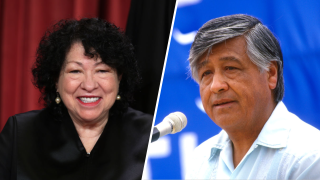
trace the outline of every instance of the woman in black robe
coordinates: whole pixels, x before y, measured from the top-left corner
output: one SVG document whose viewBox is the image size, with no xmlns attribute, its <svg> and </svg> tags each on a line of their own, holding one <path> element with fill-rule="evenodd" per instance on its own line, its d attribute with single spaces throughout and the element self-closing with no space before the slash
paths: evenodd
<svg viewBox="0 0 320 180">
<path fill-rule="evenodd" d="M 141 179 L 152 122 L 152 116 L 142 113 L 127 106 L 132 99 L 132 92 L 140 80 L 138 73 L 132 45 L 116 26 L 100 19 L 93 18 L 85 19 L 78 20 L 63 20 L 53 26 L 42 38 L 37 51 L 36 61 L 32 69 L 34 84 L 41 92 L 45 107 L 44 109 L 27 112 L 10 117 L 0 135 L 0 180 L 17 180 L 84 179 Z"/>
</svg>

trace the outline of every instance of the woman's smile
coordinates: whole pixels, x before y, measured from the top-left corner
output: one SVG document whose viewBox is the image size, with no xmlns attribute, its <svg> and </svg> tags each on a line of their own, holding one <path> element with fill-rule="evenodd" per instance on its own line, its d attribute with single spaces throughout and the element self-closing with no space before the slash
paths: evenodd
<svg viewBox="0 0 320 180">
<path fill-rule="evenodd" d="M 101 100 L 101 97 L 97 97 L 94 96 L 90 97 L 78 97 L 77 99 L 82 105 L 89 106 L 94 106 L 98 105 Z"/>
</svg>

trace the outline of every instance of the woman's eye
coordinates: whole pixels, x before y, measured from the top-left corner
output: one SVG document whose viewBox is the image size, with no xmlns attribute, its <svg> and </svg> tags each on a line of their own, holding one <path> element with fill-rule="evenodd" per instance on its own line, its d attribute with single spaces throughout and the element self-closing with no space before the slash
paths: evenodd
<svg viewBox="0 0 320 180">
<path fill-rule="evenodd" d="M 98 70 L 98 72 L 103 73 L 110 72 L 107 70 Z"/>
<path fill-rule="evenodd" d="M 74 70 L 70 71 L 70 73 L 80 73 L 80 71 L 78 70 Z"/>
</svg>

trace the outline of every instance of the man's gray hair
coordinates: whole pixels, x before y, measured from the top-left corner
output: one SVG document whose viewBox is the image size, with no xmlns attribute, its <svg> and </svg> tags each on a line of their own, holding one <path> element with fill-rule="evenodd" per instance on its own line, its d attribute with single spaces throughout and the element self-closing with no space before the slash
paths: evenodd
<svg viewBox="0 0 320 180">
<path fill-rule="evenodd" d="M 212 47 L 213 46 L 224 41 L 235 37 L 242 36 L 245 38 L 247 45 L 247 54 L 252 62 L 259 67 L 260 71 L 264 70 L 268 71 L 271 61 L 276 61 L 278 66 L 278 72 L 277 85 L 274 91 L 275 102 L 278 102 L 282 100 L 284 93 L 283 66 L 283 58 L 281 49 L 278 41 L 267 27 L 262 24 L 257 18 L 248 15 L 238 14 L 213 19 L 204 24 L 199 30 L 196 35 L 190 50 L 189 58 L 190 70 L 195 81 L 199 83 L 198 71 L 198 63 L 200 56 L 207 52 L 210 52 Z"/>
</svg>

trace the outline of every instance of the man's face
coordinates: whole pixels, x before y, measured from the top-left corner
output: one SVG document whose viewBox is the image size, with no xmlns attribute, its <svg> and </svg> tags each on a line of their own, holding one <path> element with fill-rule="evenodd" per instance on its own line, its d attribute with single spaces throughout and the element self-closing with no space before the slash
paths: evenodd
<svg viewBox="0 0 320 180">
<path fill-rule="evenodd" d="M 264 121 L 263 124 L 269 117 L 271 113 L 267 110 L 271 103 L 275 108 L 275 104 L 270 90 L 276 88 L 277 72 L 274 63 L 271 64 L 273 70 L 260 72 L 257 66 L 251 62 L 246 52 L 246 40 L 242 37 L 237 37 L 225 41 L 212 47 L 212 51 L 208 56 L 206 52 L 199 60 L 198 67 L 198 73 L 201 99 L 205 110 L 209 116 L 217 125 L 226 130 L 235 131 L 233 130 L 258 129 L 262 124 L 258 122 Z"/>
</svg>

